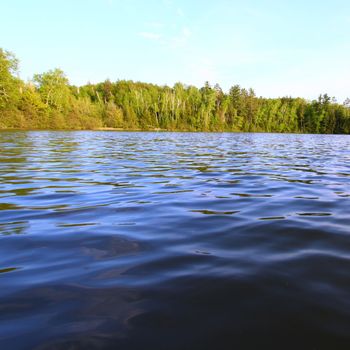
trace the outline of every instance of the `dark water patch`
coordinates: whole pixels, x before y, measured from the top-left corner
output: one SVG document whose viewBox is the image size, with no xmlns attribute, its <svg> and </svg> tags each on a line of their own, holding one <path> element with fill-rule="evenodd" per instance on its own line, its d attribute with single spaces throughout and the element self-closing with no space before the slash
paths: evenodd
<svg viewBox="0 0 350 350">
<path fill-rule="evenodd" d="M 272 216 L 270 217 L 263 217 L 258 219 L 261 220 L 267 220 L 265 221 L 270 220 L 283 220 L 287 218 L 283 216 Z"/>
<path fill-rule="evenodd" d="M 305 196 L 296 196 L 293 198 L 299 199 L 314 200 L 319 200 L 319 197 Z"/>
<path fill-rule="evenodd" d="M 70 132 L 1 132 L 0 137 L 0 281 L 0 349 L 165 349 L 348 349 L 350 341 L 350 239 L 349 192 L 350 140 L 349 136 L 249 134 Z"/>
<path fill-rule="evenodd" d="M 0 269 L 0 274 L 12 272 L 17 270 L 19 268 L 15 267 L 12 267 L 8 268 L 4 268 Z"/>
<path fill-rule="evenodd" d="M 318 213 L 312 212 L 308 212 L 310 213 L 299 213 L 296 215 L 303 216 L 314 216 L 319 217 L 326 216 L 330 216 L 333 214 L 331 213 L 324 213 L 320 212 Z"/>
<path fill-rule="evenodd" d="M 191 212 L 204 214 L 205 215 L 232 215 L 240 212 L 238 211 L 218 211 L 208 210 L 202 209 L 204 210 L 191 210 Z"/>
<path fill-rule="evenodd" d="M 19 209 L 20 207 L 14 204 L 8 203 L 0 203 L 0 210 L 12 210 Z"/>
<path fill-rule="evenodd" d="M 57 224 L 58 227 L 79 227 L 90 226 L 94 226 L 98 224 L 95 223 L 73 223 L 69 224 Z"/>
<path fill-rule="evenodd" d="M 250 198 L 250 197 L 255 198 L 267 198 L 272 197 L 272 195 L 266 194 L 258 194 L 242 193 L 231 193 L 231 195 L 236 196 Z"/>
</svg>

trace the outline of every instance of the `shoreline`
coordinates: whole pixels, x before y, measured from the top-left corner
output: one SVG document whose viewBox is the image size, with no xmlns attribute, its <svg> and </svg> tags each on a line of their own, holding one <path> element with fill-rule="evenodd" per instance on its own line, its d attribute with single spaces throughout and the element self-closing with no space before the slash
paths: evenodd
<svg viewBox="0 0 350 350">
<path fill-rule="evenodd" d="M 107 127 L 103 128 L 83 129 L 47 129 L 13 128 L 0 129 L 0 133 L 3 132 L 90 132 L 142 132 L 147 132 L 151 133 L 155 132 L 182 133 L 220 133 L 229 133 L 236 134 L 240 133 L 249 134 L 270 134 L 293 135 L 338 135 L 349 136 L 350 134 L 342 133 L 314 133 L 292 132 L 264 131 L 252 131 L 230 130 L 222 130 L 218 131 L 208 130 L 173 130 L 157 128 L 153 129 L 134 129 L 112 128 Z"/>
</svg>

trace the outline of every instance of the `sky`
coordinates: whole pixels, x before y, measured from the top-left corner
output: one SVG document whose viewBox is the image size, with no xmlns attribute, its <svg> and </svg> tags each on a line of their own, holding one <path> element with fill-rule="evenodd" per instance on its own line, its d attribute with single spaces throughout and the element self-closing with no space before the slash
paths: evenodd
<svg viewBox="0 0 350 350">
<path fill-rule="evenodd" d="M 20 77 L 25 80 L 32 78 L 33 74 L 43 72 L 57 67 L 64 71 L 72 84 L 82 85 L 88 82 L 95 83 L 109 79 L 113 81 L 123 79 L 169 85 L 179 82 L 200 87 L 208 80 L 212 85 L 217 83 L 226 91 L 236 83 L 246 88 L 252 87 L 258 96 L 271 97 L 289 96 L 316 99 L 320 93 L 328 93 L 342 103 L 350 94 L 350 0 L 317 1 L 313 0 L 154 0 L 0 0 L 0 47 L 13 52 L 20 61 Z"/>
</svg>

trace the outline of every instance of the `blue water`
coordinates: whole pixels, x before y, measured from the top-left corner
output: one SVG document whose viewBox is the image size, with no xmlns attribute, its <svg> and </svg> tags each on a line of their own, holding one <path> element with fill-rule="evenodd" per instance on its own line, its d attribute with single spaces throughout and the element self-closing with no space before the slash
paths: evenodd
<svg viewBox="0 0 350 350">
<path fill-rule="evenodd" d="M 285 349 L 350 349 L 350 136 L 258 134 L 71 132 L 0 132 L 0 349 Z"/>
</svg>

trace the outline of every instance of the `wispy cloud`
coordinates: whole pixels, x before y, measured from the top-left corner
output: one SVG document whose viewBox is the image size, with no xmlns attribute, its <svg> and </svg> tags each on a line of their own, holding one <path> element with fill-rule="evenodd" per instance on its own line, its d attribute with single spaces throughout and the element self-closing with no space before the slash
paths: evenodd
<svg viewBox="0 0 350 350">
<path fill-rule="evenodd" d="M 206 57 L 201 57 L 196 60 L 188 65 L 189 72 L 191 72 L 191 80 L 195 85 L 200 86 L 206 81 L 213 83 L 219 81 L 219 77 L 220 75 L 218 71 L 214 62 L 210 58 Z"/>
<path fill-rule="evenodd" d="M 183 26 L 177 33 L 171 34 L 166 34 L 164 30 L 162 35 L 158 32 L 154 32 L 148 31 L 139 32 L 138 35 L 144 38 L 144 39 L 156 41 L 162 46 L 175 49 L 176 48 L 184 47 L 188 42 L 192 34 L 191 30 L 186 26 Z"/>
<path fill-rule="evenodd" d="M 160 29 L 158 28 L 162 28 L 164 27 L 164 23 L 156 21 L 153 21 L 145 23 L 148 27 L 155 28 Z"/>
<path fill-rule="evenodd" d="M 188 38 L 189 37 L 190 37 L 192 33 L 190 29 L 187 27 L 183 27 L 182 30 L 183 35 Z"/>
<path fill-rule="evenodd" d="M 177 11 L 176 12 L 179 17 L 184 17 L 184 13 L 182 9 L 181 8 L 177 8 Z"/>
<path fill-rule="evenodd" d="M 162 35 L 158 33 L 148 32 L 139 32 L 138 35 L 146 39 L 151 40 L 155 40 L 157 41 L 161 39 L 162 37 Z"/>
<path fill-rule="evenodd" d="M 165 45 L 172 48 L 177 48 L 186 46 L 190 37 L 192 33 L 190 29 L 187 27 L 183 27 L 180 32 L 176 35 L 171 37 L 166 38 L 166 39 L 164 42 Z"/>
</svg>

